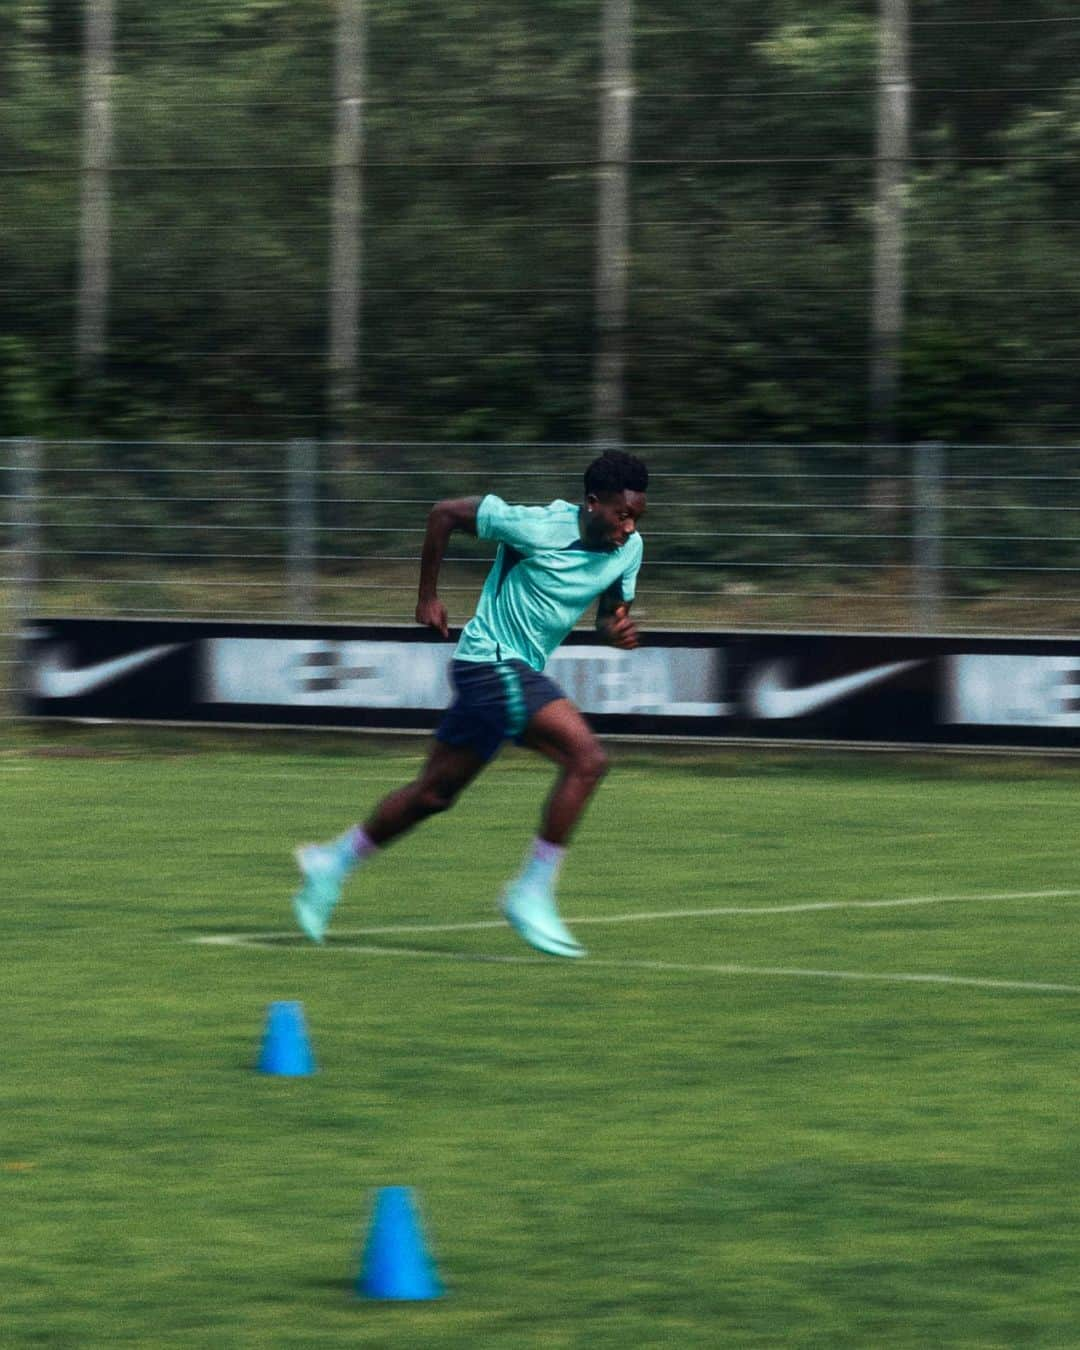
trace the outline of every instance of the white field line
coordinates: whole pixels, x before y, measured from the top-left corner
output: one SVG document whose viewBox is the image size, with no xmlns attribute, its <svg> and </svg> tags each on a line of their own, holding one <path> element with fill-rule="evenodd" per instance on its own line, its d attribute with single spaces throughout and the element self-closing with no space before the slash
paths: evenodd
<svg viewBox="0 0 1080 1350">
<path fill-rule="evenodd" d="M 1061 983 L 901 972 L 868 972 L 806 968 L 759 967 L 722 963 L 679 963 L 654 960 L 619 960 L 602 958 L 564 963 L 564 967 L 579 973 L 597 967 L 609 970 L 637 970 L 665 973 L 683 973 L 802 979 L 824 979 L 837 981 L 955 986 L 1008 991 L 1080 994 L 1080 986 Z M 370 956 L 416 958 L 477 964 L 552 965 L 551 960 L 541 957 L 438 951 L 424 949 L 334 943 L 330 948 L 306 944 L 304 950 L 311 952 L 345 952 Z M 206 945 L 241 947 L 268 950 L 276 945 L 272 939 L 295 940 L 296 934 L 216 935 L 188 940 Z"/>
<path fill-rule="evenodd" d="M 907 972 L 870 972 L 792 967 L 759 967 L 728 963 L 684 963 L 655 960 L 594 958 L 581 963 L 568 963 L 572 969 L 639 970 L 666 973 L 688 973 L 771 978 L 818 979 L 852 982 L 916 984 L 1049 993 L 1080 994 L 1080 986 L 1054 982 Z M 1080 889 L 1025 891 L 865 900 L 810 902 L 787 905 L 748 907 L 735 906 L 645 912 L 571 919 L 575 925 L 730 916 L 750 916 L 816 912 L 846 909 L 878 909 L 938 904 L 1070 899 L 1080 896 Z M 489 964 L 534 965 L 550 964 L 549 958 L 467 952 L 434 951 L 429 949 L 335 942 L 323 948 L 304 943 L 302 949 L 311 952 L 344 952 L 372 956 L 389 956 Z M 342 931 L 340 937 L 446 933 L 504 928 L 503 920 L 451 924 L 382 926 Z M 251 934 L 218 934 L 185 939 L 199 945 L 273 949 L 283 942 L 296 943 L 297 933 L 266 932 Z"/>
<path fill-rule="evenodd" d="M 1018 892 L 908 897 L 904 898 L 808 902 L 770 906 L 724 906 L 689 909 L 632 912 L 610 915 L 567 918 L 565 922 L 576 926 L 678 920 L 730 916 L 752 917 L 852 909 L 877 909 L 926 906 L 947 903 L 1005 902 L 1080 898 L 1080 888 Z M 501 929 L 505 926 L 503 919 L 450 923 L 389 925 L 339 930 L 340 937 L 360 937 L 464 932 Z M 281 938 L 280 934 L 251 934 L 255 940 Z M 201 938 L 196 941 L 213 942 L 214 938 Z"/>
</svg>

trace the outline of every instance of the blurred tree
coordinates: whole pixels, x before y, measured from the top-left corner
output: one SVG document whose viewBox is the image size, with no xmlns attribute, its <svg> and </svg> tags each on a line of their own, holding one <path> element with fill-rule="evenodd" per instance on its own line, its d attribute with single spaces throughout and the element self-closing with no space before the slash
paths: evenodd
<svg viewBox="0 0 1080 1350">
<path fill-rule="evenodd" d="M 636 439 L 859 439 L 865 432 L 876 3 L 871 0 L 829 0 L 809 14 L 800 0 L 737 0 L 704 12 L 698 0 L 636 0 L 629 428 Z M 462 0 L 451 12 L 390 0 L 370 8 L 361 427 L 370 438 L 586 438 L 589 425 L 599 8 L 596 0 L 548 0 L 525 11 L 486 0 Z M 327 239 L 334 18 L 333 0 L 231 0 L 164 6 L 153 0 L 118 2 L 115 213 L 108 377 L 86 430 L 135 436 L 287 437 L 325 429 Z M 1060 377 L 1075 353 L 1071 321 L 1078 243 L 1075 224 L 1078 24 L 1066 0 L 987 0 L 976 16 L 946 0 L 919 0 L 915 7 L 916 153 L 908 215 L 911 298 L 902 422 L 906 434 L 1020 438 L 1076 436 L 1075 396 Z M 14 0 L 0 8 L 0 170 L 0 334 L 16 338 L 55 426 L 67 418 L 77 206 L 80 8 L 76 0 Z"/>
</svg>

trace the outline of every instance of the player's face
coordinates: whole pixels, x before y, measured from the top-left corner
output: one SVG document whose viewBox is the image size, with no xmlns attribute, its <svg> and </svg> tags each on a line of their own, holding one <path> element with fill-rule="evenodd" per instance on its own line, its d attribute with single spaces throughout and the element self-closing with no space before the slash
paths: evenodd
<svg viewBox="0 0 1080 1350">
<path fill-rule="evenodd" d="M 613 549 L 621 548 L 636 530 L 638 521 L 646 510 L 646 495 L 639 491 L 626 490 L 600 494 L 588 494 L 586 498 L 587 518 L 587 532 L 590 542 L 598 546 Z"/>
</svg>

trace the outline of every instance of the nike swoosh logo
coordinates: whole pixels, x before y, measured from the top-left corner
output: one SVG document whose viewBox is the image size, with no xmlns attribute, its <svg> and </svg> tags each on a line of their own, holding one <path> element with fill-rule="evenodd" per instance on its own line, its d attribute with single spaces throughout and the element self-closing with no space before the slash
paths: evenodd
<svg viewBox="0 0 1080 1350">
<path fill-rule="evenodd" d="M 167 644 L 153 647 L 76 669 L 70 669 L 53 653 L 48 653 L 41 659 L 33 673 L 34 692 L 42 698 L 70 698 L 80 696 L 117 680 L 156 661 L 184 644 Z"/>
<path fill-rule="evenodd" d="M 776 661 L 766 666 L 749 679 L 746 690 L 747 704 L 752 715 L 766 719 L 790 719 L 808 715 L 867 688 L 871 687 L 919 664 L 917 659 L 886 664 L 799 688 L 791 688 L 788 674 L 791 662 Z"/>
</svg>

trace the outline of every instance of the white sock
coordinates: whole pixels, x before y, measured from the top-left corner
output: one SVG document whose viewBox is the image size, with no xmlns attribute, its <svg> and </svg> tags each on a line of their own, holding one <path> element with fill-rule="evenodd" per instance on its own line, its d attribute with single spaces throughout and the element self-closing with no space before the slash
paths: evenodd
<svg viewBox="0 0 1080 1350">
<path fill-rule="evenodd" d="M 377 846 L 370 838 L 363 826 L 357 826 L 350 829 L 333 841 L 330 846 L 336 851 L 347 871 L 351 871 L 370 854 L 376 850 Z"/>
<path fill-rule="evenodd" d="M 521 880 L 550 892 L 554 891 L 561 866 L 567 849 L 538 837 L 533 842 L 532 848 L 521 874 Z"/>
</svg>

